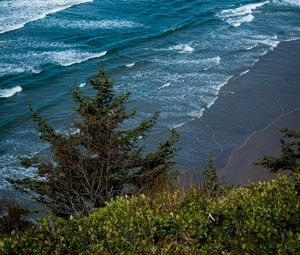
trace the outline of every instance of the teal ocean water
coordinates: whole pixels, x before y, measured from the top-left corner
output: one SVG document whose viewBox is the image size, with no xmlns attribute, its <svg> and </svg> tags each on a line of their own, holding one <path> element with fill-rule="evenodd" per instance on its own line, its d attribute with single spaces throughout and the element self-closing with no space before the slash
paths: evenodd
<svg viewBox="0 0 300 255">
<path fill-rule="evenodd" d="M 0 0 L 0 189 L 7 188 L 6 177 L 32 176 L 35 169 L 23 169 L 18 163 L 17 156 L 47 152 L 49 146 L 39 141 L 37 132 L 32 122 L 26 105 L 30 103 L 58 129 L 64 131 L 73 117 L 72 113 L 71 86 L 75 82 L 85 91 L 89 90 L 86 80 L 97 71 L 99 65 L 104 66 L 116 82 L 116 91 L 129 91 L 133 92 L 129 106 L 139 110 L 136 122 L 156 111 L 160 111 L 161 115 L 158 125 L 154 131 L 153 141 L 148 141 L 151 147 L 161 138 L 166 136 L 168 129 L 172 127 L 178 128 L 180 132 L 193 134 L 194 130 L 189 130 L 188 123 L 201 117 L 204 110 L 210 107 L 217 99 L 219 91 L 231 78 L 244 75 L 264 55 L 273 49 L 282 41 L 295 40 L 300 38 L 300 0 L 269 0 L 265 1 L 243 0 L 192 0 L 188 1 L 142 0 Z M 198 147 L 186 145 L 183 159 L 187 162 L 198 153 Z"/>
</svg>

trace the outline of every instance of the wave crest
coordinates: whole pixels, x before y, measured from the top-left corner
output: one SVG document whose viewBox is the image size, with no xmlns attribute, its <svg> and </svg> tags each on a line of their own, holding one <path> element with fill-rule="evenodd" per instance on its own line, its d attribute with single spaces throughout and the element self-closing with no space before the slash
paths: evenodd
<svg viewBox="0 0 300 255">
<path fill-rule="evenodd" d="M 266 1 L 264 2 L 252 4 L 248 4 L 237 8 L 223 10 L 216 16 L 218 16 L 229 24 L 235 27 L 239 26 L 243 23 L 251 22 L 254 18 L 252 14 L 253 10 L 254 10 L 265 5 L 266 4 L 270 1 Z"/>
<path fill-rule="evenodd" d="M 22 87 L 18 86 L 14 87 L 10 89 L 0 89 L 0 98 L 8 98 L 14 96 L 16 94 L 21 92 L 22 91 Z"/>
<path fill-rule="evenodd" d="M 36 74 L 41 72 L 42 71 L 33 67 L 27 66 L 19 66 L 15 64 L 0 63 L 0 76 L 3 75 L 9 74 L 22 73 L 34 73 Z"/>
<path fill-rule="evenodd" d="M 194 51 L 194 50 L 195 49 L 190 46 L 186 44 L 178 44 L 180 45 L 173 46 L 168 49 L 175 50 L 176 50 L 180 53 L 190 53 Z"/>
<path fill-rule="evenodd" d="M 104 51 L 100 53 L 98 53 L 82 52 L 74 50 L 66 50 L 68 51 L 63 51 L 49 52 L 49 58 L 53 63 L 58 64 L 62 66 L 69 66 L 87 61 L 87 60 L 101 57 L 106 55 L 108 51 Z"/>
<path fill-rule="evenodd" d="M 94 1 L 92 0 L 51 0 L 53 1 L 37 0 L 33 1 L 31 0 L 15 1 L 9 0 L 0 1 L 0 34 L 14 30 L 24 27 L 27 23 L 45 18 L 47 15 L 61 11 L 76 5 Z"/>
</svg>

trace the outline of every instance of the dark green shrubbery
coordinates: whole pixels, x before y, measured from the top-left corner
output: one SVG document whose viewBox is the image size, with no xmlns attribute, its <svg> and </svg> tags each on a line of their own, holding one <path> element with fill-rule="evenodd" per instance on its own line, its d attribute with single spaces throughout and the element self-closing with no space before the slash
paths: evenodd
<svg viewBox="0 0 300 255">
<path fill-rule="evenodd" d="M 162 192 L 154 197 L 142 195 L 129 197 L 122 196 L 108 202 L 104 208 L 97 209 L 90 215 L 81 219 L 71 218 L 67 221 L 61 220 L 43 219 L 40 226 L 30 228 L 23 233 L 16 231 L 9 236 L 0 241 L 3 254 L 300 254 L 300 199 L 295 184 L 286 177 L 280 177 L 270 182 L 258 183 L 246 188 L 239 187 L 225 190 L 219 198 L 210 199 L 197 189 L 185 193 L 179 189 Z"/>
</svg>

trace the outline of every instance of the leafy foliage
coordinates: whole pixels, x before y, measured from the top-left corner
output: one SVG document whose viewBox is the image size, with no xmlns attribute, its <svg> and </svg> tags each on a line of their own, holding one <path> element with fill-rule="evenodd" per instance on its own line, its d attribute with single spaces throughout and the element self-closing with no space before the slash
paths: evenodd
<svg viewBox="0 0 300 255">
<path fill-rule="evenodd" d="M 118 95 L 114 93 L 112 81 L 108 78 L 104 71 L 100 70 L 96 76 L 90 80 L 90 84 L 96 92 L 96 96 L 89 96 L 82 94 L 77 86 L 73 86 L 73 97 L 77 106 L 76 111 L 81 118 L 73 124 L 76 131 L 69 134 L 59 133 L 41 116 L 31 107 L 32 118 L 37 123 L 41 139 L 49 143 L 51 147 L 52 159 L 47 162 L 32 157 L 23 161 L 27 167 L 32 160 L 34 163 L 41 162 L 38 167 L 38 178 L 18 180 L 10 180 L 17 188 L 34 194 L 39 201 L 44 203 L 55 214 L 61 216 L 73 215 L 79 217 L 86 215 L 95 208 L 103 206 L 106 200 L 121 194 L 129 194 L 142 192 L 153 189 L 158 181 L 161 185 L 169 181 L 168 176 L 174 165 L 173 158 L 177 151 L 175 144 L 179 137 L 176 131 L 172 130 L 169 138 L 160 144 L 157 150 L 146 154 L 144 146 L 140 145 L 141 139 L 146 137 L 155 124 L 159 113 L 154 113 L 151 118 L 142 121 L 137 127 L 126 130 L 122 129 L 124 122 L 135 116 L 135 111 L 127 112 L 124 106 L 129 97 L 129 93 Z"/>
<path fill-rule="evenodd" d="M 2 254 L 161 254 L 300 254 L 300 248 L 300 202 L 299 195 L 294 183 L 286 177 L 281 177 L 270 182 L 258 183 L 246 188 L 239 187 L 231 189 L 219 199 L 208 200 L 203 196 L 203 192 L 194 190 L 186 193 L 178 189 L 164 192 L 154 199 L 144 195 L 130 196 L 121 196 L 108 202 L 105 207 L 95 210 L 91 215 L 78 219 L 72 217 L 66 221 L 62 220 L 42 219 L 40 225 L 29 229 L 22 233 L 16 231 L 2 240 Z M 220 220 L 216 224 L 209 215 Z"/>
<path fill-rule="evenodd" d="M 281 152 L 279 156 L 265 156 L 261 159 L 256 162 L 255 164 L 261 165 L 266 168 L 268 168 L 272 171 L 275 172 L 279 170 L 291 170 L 293 173 L 300 172 L 300 131 L 297 131 L 286 128 L 280 130 L 284 135 L 280 142 L 281 142 Z"/>
</svg>

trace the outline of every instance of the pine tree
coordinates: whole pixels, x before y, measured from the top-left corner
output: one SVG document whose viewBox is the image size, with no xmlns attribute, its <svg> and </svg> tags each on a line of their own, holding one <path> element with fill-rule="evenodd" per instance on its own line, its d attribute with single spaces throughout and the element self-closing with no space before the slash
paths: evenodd
<svg viewBox="0 0 300 255">
<path fill-rule="evenodd" d="M 208 164 L 206 168 L 202 173 L 201 186 L 203 192 L 206 196 L 208 198 L 214 198 L 218 197 L 223 190 L 224 186 L 222 181 L 219 177 L 217 173 L 217 169 L 216 167 L 212 156 L 209 156 L 208 160 Z"/>
<path fill-rule="evenodd" d="M 261 165 L 266 168 L 269 168 L 272 172 L 276 172 L 280 170 L 290 170 L 293 174 L 300 173 L 300 131 L 293 130 L 288 128 L 280 129 L 284 136 L 280 141 L 281 146 L 281 150 L 279 156 L 265 156 L 261 159 L 254 163 L 257 165 Z"/>
<path fill-rule="evenodd" d="M 38 165 L 37 178 L 30 178 L 19 180 L 10 180 L 15 187 L 35 194 L 35 198 L 46 205 L 56 215 L 64 217 L 70 215 L 80 217 L 89 213 L 95 208 L 103 206 L 106 200 L 122 194 L 129 194 L 148 191 L 156 187 L 157 183 L 162 183 L 170 181 L 169 174 L 173 169 L 174 162 L 173 158 L 177 151 L 175 144 L 179 137 L 178 133 L 173 129 L 169 138 L 160 144 L 155 152 L 145 153 L 145 146 L 140 145 L 141 139 L 147 136 L 155 124 L 159 114 L 155 112 L 151 118 L 144 120 L 135 128 L 124 130 L 122 124 L 136 115 L 134 111 L 127 112 L 125 106 L 130 94 L 126 93 L 115 95 L 113 88 L 113 83 L 108 77 L 103 70 L 99 70 L 98 74 L 88 82 L 96 91 L 96 96 L 89 96 L 82 94 L 77 86 L 73 86 L 73 98 L 77 106 L 76 110 L 81 118 L 73 123 L 77 131 L 69 134 L 63 134 L 55 131 L 53 127 L 30 106 L 33 119 L 37 124 L 41 139 L 51 144 L 52 159 L 47 162 L 39 161 Z M 35 157 L 33 162 L 37 162 Z"/>
</svg>

